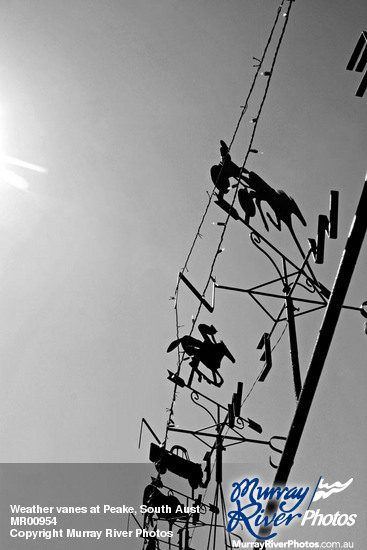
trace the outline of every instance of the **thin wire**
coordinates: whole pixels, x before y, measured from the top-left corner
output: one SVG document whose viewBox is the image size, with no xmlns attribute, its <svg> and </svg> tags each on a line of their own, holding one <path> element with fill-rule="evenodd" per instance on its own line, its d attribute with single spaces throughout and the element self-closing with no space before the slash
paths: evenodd
<svg viewBox="0 0 367 550">
<path fill-rule="evenodd" d="M 273 71 L 289 19 L 289 13 L 293 2 L 291 0 L 286 15 L 286 19 L 281 32 L 275 51 L 271 66 L 269 78 L 268 78 L 255 122 L 250 140 L 240 172 L 238 179 L 239 181 L 246 164 L 255 136 L 258 124 L 268 92 Z M 271 32 L 260 61 L 247 97 L 228 149 L 227 156 L 235 139 L 244 116 L 247 110 L 249 101 L 254 89 L 258 75 L 263 64 L 266 54 L 271 42 L 285 0 L 282 0 L 277 12 L 275 20 Z M 181 272 L 188 271 L 188 265 L 197 241 L 201 236 L 201 230 L 214 197 L 216 193 L 216 185 L 209 196 L 208 202 Z M 220 236 L 219 243 L 210 268 L 208 278 L 202 294 L 203 298 L 213 277 L 214 270 L 218 256 L 219 256 L 226 232 L 230 217 L 231 210 L 229 210 Z M 163 453 L 168 440 L 169 427 L 173 425 L 175 403 L 178 394 L 177 389 L 177 381 L 175 381 L 173 393 L 167 421 L 164 442 L 162 448 Z M 180 332 L 179 315 L 178 310 L 180 279 L 178 277 L 175 293 L 175 309 L 176 331 L 177 340 L 179 340 Z M 177 345 L 177 353 L 178 355 L 176 376 L 180 376 L 181 366 L 185 358 L 185 351 L 181 355 Z M 190 335 L 190 337 L 195 327 L 201 311 L 202 305 L 200 301 L 197 312 L 193 320 Z M 260 373 L 252 387 L 243 401 L 244 404 L 253 390 L 261 375 Z M 232 209 L 237 197 L 239 186 L 237 186 L 235 190 L 231 205 Z M 285 332 L 287 325 L 286 325 L 276 344 L 273 346 L 272 351 L 275 349 Z M 222 514 L 226 512 L 224 502 L 222 499 Z M 189 539 L 192 540 L 195 531 L 195 527 Z M 223 158 L 221 171 L 226 161 Z M 208 546 L 210 539 L 210 532 L 209 534 Z"/>
<path fill-rule="evenodd" d="M 238 132 L 244 116 L 248 108 L 248 103 L 252 94 L 264 60 L 272 39 L 280 14 L 282 8 L 285 0 L 282 1 L 277 11 L 276 17 L 262 55 L 247 96 L 231 140 L 228 149 L 227 158 Z M 209 196 L 209 199 L 198 227 L 197 231 L 181 272 L 188 271 L 187 266 L 195 246 L 208 211 L 215 193 L 215 186 L 214 189 Z M 177 282 L 176 291 L 177 292 L 180 281 Z M 221 170 L 216 181 L 218 181 L 220 177 L 222 169 Z"/>
<path fill-rule="evenodd" d="M 252 94 L 264 60 L 272 39 L 280 14 L 283 5 L 285 0 L 282 0 L 277 12 L 276 17 L 262 55 L 247 96 L 231 140 L 226 156 L 227 158 L 238 132 L 244 116 L 248 108 L 248 103 Z M 209 199 L 198 227 L 197 231 L 181 272 L 188 271 L 187 267 L 201 230 L 213 198 L 215 194 L 215 186 L 214 189 L 209 196 Z M 174 293 L 177 293 L 180 282 L 179 279 Z M 216 182 L 220 179 L 222 168 L 221 169 L 218 176 Z"/>
<path fill-rule="evenodd" d="M 238 179 L 240 179 L 250 153 L 255 136 L 258 124 L 268 92 L 273 71 L 289 20 L 288 16 L 293 2 L 290 2 L 286 15 L 285 21 L 277 44 L 271 65 L 270 74 L 268 78 L 255 122 L 250 140 L 240 172 Z M 255 84 L 266 54 L 269 47 L 285 0 L 282 0 L 277 12 L 270 34 L 247 97 L 228 149 L 228 154 L 236 136 L 244 115 L 247 109 L 249 100 L 253 92 Z M 208 279 L 201 296 L 204 296 L 213 277 L 214 269 L 218 257 L 220 253 L 227 227 L 231 216 L 229 212 L 225 221 L 217 249 L 210 267 Z M 188 264 L 208 211 L 216 191 L 214 187 L 201 220 L 193 242 L 181 272 L 188 271 Z M 177 394 L 177 382 L 174 382 L 174 389 L 170 407 L 167 409 L 169 413 L 167 422 L 163 448 L 165 448 L 167 442 L 169 427 L 173 425 L 174 410 Z M 179 277 L 175 291 L 175 302 L 176 334 L 178 340 L 179 338 L 179 329 L 178 300 L 180 281 Z M 203 305 L 200 301 L 196 314 L 193 319 L 190 335 L 191 335 L 195 327 Z M 181 356 L 178 350 L 178 358 L 176 375 L 179 376 L 182 363 L 185 358 L 185 351 Z M 232 208 L 237 197 L 238 190 L 239 186 L 237 186 L 232 200 L 231 207 Z"/>
</svg>

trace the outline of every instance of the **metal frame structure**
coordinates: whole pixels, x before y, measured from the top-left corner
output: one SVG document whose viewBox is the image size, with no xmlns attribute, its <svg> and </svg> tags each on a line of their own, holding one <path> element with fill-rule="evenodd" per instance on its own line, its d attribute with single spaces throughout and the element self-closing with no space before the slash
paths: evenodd
<svg viewBox="0 0 367 550">
<path fill-rule="evenodd" d="M 263 334 L 257 348 L 263 351 L 261 359 L 265 364 L 256 382 L 264 382 L 273 365 L 271 338 L 278 323 L 285 323 L 288 330 L 290 357 L 296 401 L 296 409 L 288 437 L 276 435 L 269 440 L 249 437 L 240 433 L 246 428 L 261 434 L 263 429 L 256 421 L 242 416 L 243 398 L 243 384 L 239 381 L 230 404 L 224 405 L 193 386 L 195 373 L 216 386 L 215 377 L 210 381 L 199 369 L 204 347 L 215 349 L 216 339 L 201 342 L 189 335 L 177 339 L 172 347 L 178 347 L 178 368 L 176 372 L 168 371 L 168 378 L 174 385 L 174 395 L 167 425 L 165 441 L 161 442 L 144 418 L 142 424 L 146 425 L 159 445 L 152 444 L 150 458 L 157 470 L 157 477 L 152 481 L 150 495 L 154 494 L 157 502 L 164 503 L 171 499 L 184 498 L 187 506 L 192 502 L 197 506 L 195 511 L 177 516 L 154 511 L 146 515 L 144 523 L 150 534 L 144 536 L 143 550 L 159 550 L 163 545 L 180 550 L 192 550 L 193 533 L 198 529 L 207 529 L 206 550 L 216 550 L 219 534 L 222 533 L 221 548 L 230 549 L 237 534 L 229 533 L 226 528 L 227 515 L 223 484 L 223 451 L 232 446 L 248 443 L 265 446 L 281 455 L 279 465 L 269 456 L 270 465 L 277 470 L 273 487 L 283 487 L 287 483 L 342 308 L 357 311 L 365 318 L 367 301 L 360 306 L 345 305 L 344 302 L 367 228 L 367 180 L 365 184 L 333 286 L 330 291 L 315 276 L 311 263 L 320 264 L 324 262 L 325 237 L 336 239 L 338 234 L 338 213 L 339 203 L 337 191 L 331 191 L 329 215 L 320 214 L 316 238 L 309 240 L 309 250 L 303 249 L 292 227 L 289 213 L 285 222 L 273 204 L 269 204 L 278 220 L 282 220 L 288 228 L 301 258 L 300 264 L 296 263 L 274 245 L 249 223 L 254 214 L 250 200 L 254 200 L 266 227 L 265 218 L 260 205 L 259 190 L 241 182 L 247 156 L 241 169 L 232 162 L 226 144 L 221 142 L 225 154 L 222 158 L 219 175 L 230 166 L 237 178 L 236 191 L 231 204 L 222 197 L 229 189 L 218 186 L 216 205 L 227 214 L 227 221 L 239 221 L 250 233 L 250 242 L 268 259 L 276 273 L 275 277 L 249 288 L 241 288 L 220 284 L 211 273 L 205 292 L 200 292 L 185 274 L 185 268 L 179 272 L 178 281 L 186 286 L 199 302 L 199 315 L 201 305 L 211 314 L 215 309 L 217 291 L 237 292 L 249 296 L 273 322 L 272 328 Z M 298 348 L 296 318 L 322 309 L 326 310 L 306 376 L 302 382 Z M 210 424 L 194 429 L 177 427 L 171 418 L 177 388 L 190 392 L 191 402 L 205 411 L 210 416 Z M 204 472 L 200 465 L 191 461 L 185 448 L 175 444 L 171 450 L 167 449 L 167 434 L 191 435 L 206 448 Z M 367 62 L 367 43 L 364 31 L 346 69 L 362 71 Z M 161 478 L 167 471 L 187 480 L 191 488 L 191 495 L 163 484 Z M 161 540 L 156 533 L 161 521 L 168 521 L 178 540 Z M 247 192 L 244 218 L 234 206 L 240 184 Z M 258 548 L 264 548 L 272 528 L 272 524 L 259 529 Z M 183 361 L 191 357 L 191 370 L 186 380 L 181 372 Z M 269 500 L 264 514 L 275 514 L 279 500 Z M 282 301 L 275 313 L 268 308 L 266 300 L 270 298 Z M 209 484 L 215 485 L 213 502 L 208 502 L 206 491 Z M 360 96 L 367 85 L 366 73 L 357 92 Z M 204 297 L 210 283 L 212 287 L 211 303 Z M 206 513 L 211 513 L 209 522 L 202 518 Z M 212 478 L 212 458 L 215 464 L 215 472 Z M 249 152 L 256 152 L 250 143 Z M 260 70 L 263 58 L 256 67 Z M 268 187 L 271 193 L 280 193 Z M 272 290 L 275 285 L 280 289 Z"/>
</svg>

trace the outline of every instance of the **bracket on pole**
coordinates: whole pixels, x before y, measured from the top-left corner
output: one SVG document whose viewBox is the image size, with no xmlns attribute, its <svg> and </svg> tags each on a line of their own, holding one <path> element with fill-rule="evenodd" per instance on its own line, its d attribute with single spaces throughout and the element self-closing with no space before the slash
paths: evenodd
<svg viewBox="0 0 367 550">
<path fill-rule="evenodd" d="M 235 392 L 232 397 L 232 402 L 228 406 L 228 424 L 230 428 L 234 428 L 235 424 L 235 418 L 241 416 L 241 407 L 242 403 L 241 402 L 242 398 L 243 384 L 242 382 L 238 382 L 236 394 Z"/>
<path fill-rule="evenodd" d="M 347 65 L 346 70 L 361 72 L 366 68 L 367 62 L 367 32 L 363 31 L 361 34 L 350 59 Z M 362 97 L 367 88 L 367 69 L 363 76 L 359 86 L 355 94 L 358 97 Z"/>
<path fill-rule="evenodd" d="M 265 367 L 260 376 L 259 381 L 262 382 L 265 380 L 272 366 L 271 346 L 270 341 L 270 337 L 269 333 L 264 333 L 256 349 L 262 349 L 265 347 L 264 353 L 262 355 L 260 359 L 261 361 L 265 361 Z"/>
<path fill-rule="evenodd" d="M 336 239 L 338 232 L 338 218 L 339 196 L 338 191 L 330 191 L 330 197 L 329 218 L 325 215 L 319 215 L 318 221 L 317 240 L 313 239 L 309 239 L 311 250 L 314 257 L 315 263 L 320 264 L 324 263 L 325 232 L 329 238 Z"/>
</svg>

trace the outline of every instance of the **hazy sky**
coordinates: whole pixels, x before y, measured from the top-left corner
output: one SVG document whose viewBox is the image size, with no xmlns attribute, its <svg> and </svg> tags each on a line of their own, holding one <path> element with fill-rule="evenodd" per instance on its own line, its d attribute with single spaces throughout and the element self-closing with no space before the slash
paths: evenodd
<svg viewBox="0 0 367 550">
<path fill-rule="evenodd" d="M 2 175 L 0 191 L 0 343 L 1 373 L 0 424 L 1 462 L 142 462 L 147 460 L 149 435 L 139 452 L 137 446 L 140 418 L 145 417 L 162 437 L 173 386 L 166 379 L 166 369 L 175 370 L 175 356 L 166 355 L 166 347 L 175 337 L 175 318 L 172 300 L 178 271 L 183 265 L 212 188 L 208 169 L 219 160 L 219 139 L 230 140 L 255 71 L 252 56 L 261 57 L 278 4 L 270 0 L 67 0 L 14 0 L 2 5 L 0 23 L 0 96 Z M 315 237 L 318 214 L 328 214 L 329 190 L 340 190 L 339 240 L 326 242 L 326 264 L 314 268 L 321 281 L 330 288 L 342 252 L 364 180 L 366 168 L 366 100 L 354 97 L 361 75 L 344 69 L 363 27 L 367 11 L 364 0 L 298 0 L 294 3 L 254 145 L 265 154 L 251 157 L 247 167 L 294 197 L 308 223 L 307 229 L 293 222 L 304 248 L 308 237 Z M 360 313 L 343 312 L 295 466 L 295 479 L 317 479 L 320 474 L 342 482 L 352 477 L 365 484 L 365 353 L 367 342 Z M 221 292 L 213 315 L 203 315 L 201 321 L 214 324 L 237 360 L 236 365 L 225 363 L 222 370 L 226 383 L 221 390 L 211 389 L 211 396 L 227 403 L 239 379 L 244 381 L 246 394 L 261 369 L 257 347 L 261 334 L 271 328 L 270 321 L 246 296 Z M 286 334 L 274 353 L 274 368 L 264 384 L 255 389 L 244 413 L 263 425 L 265 436 L 287 435 L 295 404 Z M 215 272 L 219 283 L 246 287 L 275 276 L 270 264 L 249 242 L 247 230 L 233 222 L 226 236 L 225 248 Z M 201 288 L 221 229 L 211 223 L 224 220 L 224 214 L 213 204 L 190 266 L 190 279 Z M 322 316 L 318 313 L 300 318 L 298 329 L 302 374 L 304 378 Z M 254 116 L 266 79 L 258 85 L 231 154 L 241 165 L 252 128 L 248 121 Z M 364 247 L 347 301 L 358 307 L 366 298 L 366 251 Z M 183 390 L 177 403 L 177 424 L 208 422 L 187 401 Z M 266 467 L 268 450 L 236 448 L 226 460 L 258 462 Z M 186 331 L 197 305 L 188 292 L 179 297 Z M 269 234 L 297 261 L 301 259 L 285 229 L 279 236 L 274 228 Z M 6 155 L 46 168 L 47 173 L 8 164 Z M 27 189 L 20 189 L 18 175 L 27 181 Z"/>
</svg>

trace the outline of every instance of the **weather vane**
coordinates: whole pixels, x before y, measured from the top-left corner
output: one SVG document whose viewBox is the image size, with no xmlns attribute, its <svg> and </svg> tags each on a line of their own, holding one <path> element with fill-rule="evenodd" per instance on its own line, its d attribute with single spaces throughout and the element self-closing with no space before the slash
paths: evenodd
<svg viewBox="0 0 367 550">
<path fill-rule="evenodd" d="M 156 473 L 146 487 L 142 496 L 145 513 L 141 525 L 144 550 L 156 550 L 166 546 L 180 550 L 198 550 L 206 539 L 206 549 L 215 549 L 220 536 L 226 549 L 232 548 L 234 538 L 241 539 L 240 535 L 227 530 L 228 517 L 223 486 L 223 452 L 233 445 L 255 445 L 269 449 L 269 464 L 277 470 L 273 486 L 284 486 L 288 478 L 341 310 L 348 309 L 356 311 L 367 319 L 367 300 L 360 306 L 346 305 L 344 301 L 366 230 L 367 182 L 364 187 L 332 290 L 322 284 L 314 273 L 313 264 L 323 264 L 326 238 L 336 239 L 338 235 L 339 196 L 337 191 L 330 191 L 329 212 L 319 214 L 316 235 L 309 239 L 307 247 L 302 246 L 293 224 L 308 225 L 296 202 L 286 191 L 274 188 L 255 172 L 246 170 L 248 155 L 254 151 L 253 142 L 292 4 L 289 2 L 271 66 L 257 115 L 253 121 L 254 129 L 242 167 L 233 162 L 230 151 L 236 132 L 230 146 L 220 139 L 220 162 L 211 167 L 210 176 L 214 187 L 209 199 L 209 207 L 213 201 L 226 215 L 221 238 L 210 269 L 204 291 L 200 292 L 192 279 L 186 274 L 189 256 L 179 274 L 175 293 L 176 337 L 168 346 L 167 352 L 177 351 L 177 369 L 168 371 L 168 379 L 174 386 L 164 439 L 160 439 L 144 418 L 141 423 L 148 428 L 155 440 L 150 447 L 149 459 L 155 465 Z M 217 327 L 198 321 L 203 307 L 210 314 L 214 313 L 218 293 L 224 291 L 241 293 L 252 299 L 272 322 L 255 345 L 261 352 L 262 367 L 256 383 L 264 382 L 277 361 L 273 357 L 272 337 L 277 326 L 282 323 L 288 329 L 290 356 L 296 402 L 295 414 L 288 437 L 277 434 L 268 439 L 261 436 L 263 428 L 256 420 L 248 417 L 244 411 L 246 399 L 243 395 L 243 381 L 238 381 L 230 403 L 221 403 L 217 392 L 225 383 L 225 371 L 237 362 L 224 342 L 217 340 Z M 240 223 L 249 234 L 252 245 L 267 258 L 274 270 L 273 278 L 246 289 L 219 283 L 214 275 L 214 267 L 221 250 L 224 234 L 229 223 Z M 324 316 L 307 374 L 302 381 L 298 349 L 297 318 L 324 309 Z M 209 418 L 209 423 L 195 428 L 177 426 L 173 418 L 178 390 L 189 392 L 192 405 L 201 408 Z M 183 283 L 198 301 L 198 310 L 189 333 L 181 336 L 178 315 L 178 291 Z M 168 448 L 168 438 L 174 434 L 194 437 L 206 450 L 200 463 L 191 459 L 187 448 L 177 444 Z M 272 229 L 289 232 L 294 242 L 299 260 L 295 261 L 271 242 Z M 272 34 L 261 59 L 257 59 L 255 81 L 259 75 L 272 38 Z M 365 42 L 364 32 L 353 55 L 353 68 Z M 264 514 L 276 511 L 278 503 L 269 499 Z M 259 538 L 268 537 L 272 526 L 267 524 L 259 530 Z M 181 479 L 180 489 L 174 481 L 163 482 L 168 471 L 175 480 Z M 268 306 L 269 297 L 280 305 L 275 309 Z M 211 302 L 205 296 L 210 286 L 212 290 Z M 247 110 L 252 87 L 242 112 Z M 273 25 L 279 25 L 280 8 Z M 213 486 L 213 494 L 209 497 L 208 488 Z M 196 235 L 200 237 L 201 224 Z M 261 225 L 259 230 L 252 224 Z"/>
</svg>

